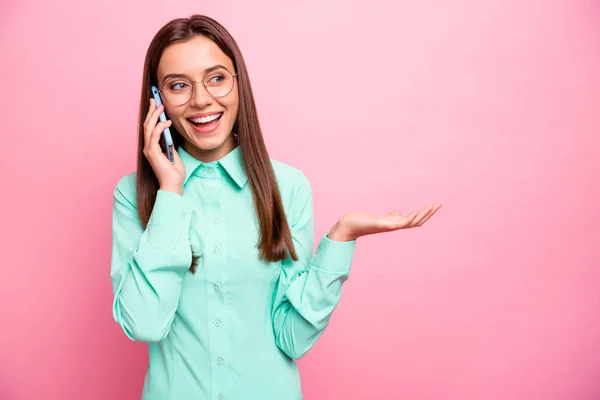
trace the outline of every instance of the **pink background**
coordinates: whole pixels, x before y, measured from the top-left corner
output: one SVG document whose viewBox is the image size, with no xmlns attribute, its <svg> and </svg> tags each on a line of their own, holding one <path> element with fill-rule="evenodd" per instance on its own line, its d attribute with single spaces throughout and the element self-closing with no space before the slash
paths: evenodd
<svg viewBox="0 0 600 400">
<path fill-rule="evenodd" d="M 600 398 L 600 234 L 599 230 L 600 134 L 600 5 L 592 0 L 394 1 L 194 1 L 66 1 L 60 2 L 3 0 L 0 4 L 0 57 L 2 133 L 2 277 L 0 285 L 0 399 L 139 399 L 147 357 L 145 344 L 130 342 L 112 320 L 109 269 L 112 190 L 119 177 L 135 169 L 136 123 L 143 57 L 153 34 L 170 19 L 198 12 L 214 16 L 234 34 L 246 58 L 271 156 L 304 169 L 313 183 L 318 235 L 322 235 L 348 209 L 384 213 L 396 207 L 405 212 L 437 200 L 445 206 L 424 228 L 360 239 L 352 272 L 340 306 L 323 338 L 300 364 L 306 399 L 579 400 Z"/>
</svg>

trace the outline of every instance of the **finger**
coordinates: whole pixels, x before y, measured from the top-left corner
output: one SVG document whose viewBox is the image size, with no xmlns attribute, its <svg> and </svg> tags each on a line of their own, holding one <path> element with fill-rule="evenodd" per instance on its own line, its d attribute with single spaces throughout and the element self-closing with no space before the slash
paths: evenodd
<svg viewBox="0 0 600 400">
<path fill-rule="evenodd" d="M 148 148 L 150 140 L 151 130 L 149 127 L 149 121 L 150 117 L 154 111 L 155 109 L 154 103 L 154 99 L 150 99 L 150 105 L 143 125 L 144 131 L 144 148 Z"/>
<path fill-rule="evenodd" d="M 150 140 L 150 144 L 151 146 L 159 144 L 160 138 L 161 135 L 166 128 L 171 126 L 171 120 L 168 120 L 164 122 L 159 122 L 154 128 L 151 133 Z"/>
<path fill-rule="evenodd" d="M 435 209 L 433 205 L 430 205 L 430 206 L 423 210 L 419 212 L 419 214 L 414 220 L 412 224 L 414 226 L 420 226 L 419 224 L 432 213 Z"/>
<path fill-rule="evenodd" d="M 414 224 L 415 219 L 419 217 L 420 212 L 417 210 L 416 210 L 412 212 L 407 219 L 405 227 L 412 227 Z"/>
<path fill-rule="evenodd" d="M 155 124 L 151 124 L 152 118 L 155 114 L 156 113 L 158 108 L 162 106 L 161 104 L 157 107 L 154 99 L 150 99 L 150 104 L 144 123 L 144 127 L 145 131 L 151 131 L 153 127 L 156 123 L 156 119 L 154 123 Z M 160 115 L 160 111 L 158 111 L 158 115 Z"/>
<path fill-rule="evenodd" d="M 160 147 L 159 143 L 161 134 L 165 129 L 171 125 L 171 120 L 167 120 L 166 122 L 161 122 L 157 124 L 154 128 L 151 133 L 149 147 L 149 151 L 152 153 L 162 153 L 162 149 Z"/>
<path fill-rule="evenodd" d="M 163 105 L 160 105 L 154 109 L 150 115 L 148 120 L 145 126 L 145 145 L 150 148 L 151 145 L 151 138 L 153 130 L 156 127 L 160 113 L 163 111 Z"/>
<path fill-rule="evenodd" d="M 416 224 L 416 227 L 420 227 L 435 214 L 435 211 L 434 211 L 424 218 L 417 223 L 419 224 Z"/>
<path fill-rule="evenodd" d="M 417 209 L 407 216 L 406 217 L 402 216 L 391 216 L 386 219 L 386 227 L 393 230 L 406 228 L 413 224 L 414 219 L 418 216 L 419 212 Z"/>
<path fill-rule="evenodd" d="M 435 214 L 441 207 L 441 205 L 437 205 L 439 206 L 434 207 L 433 211 L 431 212 L 424 218 L 420 221 L 418 226 L 421 226 Z"/>
<path fill-rule="evenodd" d="M 154 111 L 155 107 L 155 102 L 153 98 L 150 98 L 149 101 L 149 108 L 144 121 L 144 126 L 146 125 L 149 118 L 152 112 Z"/>
<path fill-rule="evenodd" d="M 438 208 L 442 205 L 438 203 L 433 203 L 423 210 L 419 216 L 415 219 L 414 223 L 416 226 L 420 226 L 425 220 L 429 218 L 436 212 Z"/>
</svg>

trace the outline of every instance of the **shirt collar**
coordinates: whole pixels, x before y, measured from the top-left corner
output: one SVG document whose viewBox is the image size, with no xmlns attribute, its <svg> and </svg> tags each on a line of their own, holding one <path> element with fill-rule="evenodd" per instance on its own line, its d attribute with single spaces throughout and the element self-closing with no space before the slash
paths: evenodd
<svg viewBox="0 0 600 400">
<path fill-rule="evenodd" d="M 184 184 L 185 185 L 196 169 L 203 165 L 210 165 L 215 166 L 220 165 L 232 179 L 240 188 L 244 187 L 248 179 L 244 166 L 242 155 L 241 148 L 238 146 L 229 153 L 217 161 L 205 163 L 195 158 L 187 152 L 181 147 L 177 150 L 184 165 L 186 172 Z"/>
</svg>

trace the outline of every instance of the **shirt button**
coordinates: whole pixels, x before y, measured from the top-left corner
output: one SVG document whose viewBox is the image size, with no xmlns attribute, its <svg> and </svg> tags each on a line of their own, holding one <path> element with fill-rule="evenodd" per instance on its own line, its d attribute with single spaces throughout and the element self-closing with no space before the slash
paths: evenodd
<svg viewBox="0 0 600 400">
<path fill-rule="evenodd" d="M 221 366 L 223 363 L 224 359 L 222 357 L 218 357 L 217 360 L 217 365 Z"/>
<path fill-rule="evenodd" d="M 320 254 L 321 252 L 321 246 L 318 246 L 316 250 L 316 254 Z"/>
<path fill-rule="evenodd" d="M 219 400 L 224 400 L 225 398 L 221 393 L 218 397 Z"/>
<path fill-rule="evenodd" d="M 181 219 L 184 220 L 187 218 L 187 214 L 184 212 L 183 211 L 180 215 Z"/>
<path fill-rule="evenodd" d="M 212 221 L 212 222 L 214 225 L 218 225 L 220 221 L 219 220 L 218 218 L 214 218 Z"/>
<path fill-rule="evenodd" d="M 213 287 L 214 291 L 217 292 L 220 290 L 220 286 L 217 284 L 216 283 Z"/>
<path fill-rule="evenodd" d="M 221 323 L 220 319 L 216 319 L 214 322 L 214 324 L 217 328 L 218 327 L 222 324 Z"/>
<path fill-rule="evenodd" d="M 213 174 L 214 172 L 215 171 L 211 168 L 208 168 L 207 172 L 209 173 L 207 174 Z"/>
<path fill-rule="evenodd" d="M 219 254 L 220 252 L 220 251 L 219 247 L 215 247 L 213 250 L 214 255 L 215 254 Z"/>
</svg>

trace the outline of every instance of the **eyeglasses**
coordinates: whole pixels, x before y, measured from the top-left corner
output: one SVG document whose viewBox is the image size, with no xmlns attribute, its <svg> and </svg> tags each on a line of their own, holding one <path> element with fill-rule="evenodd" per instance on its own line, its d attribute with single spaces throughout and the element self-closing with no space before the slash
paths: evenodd
<svg viewBox="0 0 600 400">
<path fill-rule="evenodd" d="M 165 81 L 160 91 L 163 95 L 166 101 L 175 106 L 185 105 L 193 97 L 196 82 L 202 82 L 205 88 L 210 95 L 214 97 L 223 97 L 229 94 L 233 88 L 234 84 L 234 79 L 238 74 L 233 74 L 228 70 L 224 68 L 218 68 L 207 73 L 201 81 L 191 81 L 187 78 L 179 77 L 172 78 Z"/>
</svg>

